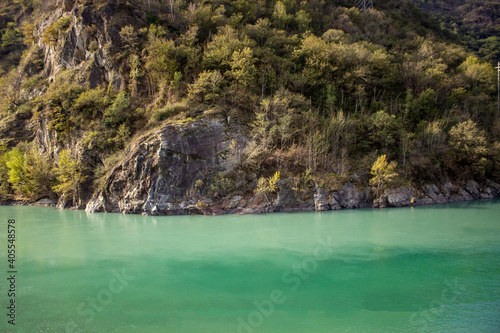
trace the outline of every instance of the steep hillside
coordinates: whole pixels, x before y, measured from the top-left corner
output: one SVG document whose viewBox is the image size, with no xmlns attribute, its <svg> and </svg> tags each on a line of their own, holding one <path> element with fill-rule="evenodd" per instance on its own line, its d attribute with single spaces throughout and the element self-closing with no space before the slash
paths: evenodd
<svg viewBox="0 0 500 333">
<path fill-rule="evenodd" d="M 494 64 L 500 61 L 500 2 L 485 0 L 477 0 L 473 1 L 459 0 L 448 1 L 436 0 L 419 0 L 416 4 L 425 11 L 429 13 L 439 22 L 441 27 L 446 30 L 455 38 L 484 58 Z"/>
<path fill-rule="evenodd" d="M 496 71 L 490 63 L 465 48 L 447 28 L 409 2 L 401 0 L 378 1 L 372 10 L 362 13 L 348 1 L 254 1 L 67 0 L 9 1 L 1 6 L 0 91 L 0 191 L 3 198 L 35 201 L 45 197 L 59 202 L 60 207 L 86 207 L 91 211 L 100 210 L 155 214 L 201 212 L 205 213 L 259 211 L 279 207 L 328 209 L 377 205 L 439 202 L 442 194 L 446 201 L 495 196 L 500 175 L 500 123 L 496 106 Z M 428 184 L 443 186 L 437 190 Z"/>
</svg>

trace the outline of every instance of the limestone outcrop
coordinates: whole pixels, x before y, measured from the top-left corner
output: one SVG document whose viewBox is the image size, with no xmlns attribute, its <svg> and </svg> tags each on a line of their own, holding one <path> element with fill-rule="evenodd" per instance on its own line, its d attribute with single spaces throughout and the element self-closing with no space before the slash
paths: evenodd
<svg viewBox="0 0 500 333">
<path fill-rule="evenodd" d="M 196 180 L 206 184 L 214 172 L 230 172 L 234 163 L 224 155 L 232 140 L 231 134 L 225 133 L 225 127 L 219 120 L 211 119 L 205 119 L 185 125 L 168 125 L 140 139 L 129 148 L 127 153 L 121 162 L 117 164 L 106 178 L 104 188 L 96 193 L 87 205 L 87 212 L 101 212 L 143 213 L 150 215 L 185 214 L 200 212 L 198 202 L 201 198 L 196 192 Z"/>
</svg>

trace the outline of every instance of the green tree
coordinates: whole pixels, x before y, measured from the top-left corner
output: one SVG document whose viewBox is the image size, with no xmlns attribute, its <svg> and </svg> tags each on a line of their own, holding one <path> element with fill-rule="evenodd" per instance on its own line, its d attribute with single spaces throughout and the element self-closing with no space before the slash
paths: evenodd
<svg viewBox="0 0 500 333">
<path fill-rule="evenodd" d="M 76 159 L 72 158 L 69 150 L 63 149 L 59 155 L 59 159 L 55 168 L 54 171 L 56 175 L 57 185 L 53 186 L 53 190 L 62 197 L 64 201 L 71 197 L 73 205 L 77 204 L 79 194 L 79 186 L 81 182 L 85 180 L 85 176 L 82 173 L 82 169 L 79 163 Z"/>
<path fill-rule="evenodd" d="M 444 62 L 443 57 L 436 49 L 436 43 L 429 40 L 425 40 L 419 37 L 418 41 L 421 42 L 417 51 L 411 54 L 405 54 L 405 59 L 402 63 L 401 68 L 401 76 L 406 89 L 411 89 L 416 96 L 428 89 L 434 89 L 432 90 L 437 91 L 448 85 L 446 73 L 447 66 Z"/>
<path fill-rule="evenodd" d="M 53 25 L 50 25 L 44 32 L 42 35 L 42 41 L 48 45 L 51 46 L 55 46 L 58 40 L 59 33 L 58 30 L 55 29 Z"/>
<path fill-rule="evenodd" d="M 494 85 L 495 81 L 495 70 L 491 64 L 485 62 L 481 62 L 477 57 L 469 56 L 459 67 L 458 69 L 464 77 L 470 88 L 474 91 L 479 87 L 487 88 L 491 89 Z"/>
<path fill-rule="evenodd" d="M 10 191 L 10 185 L 8 181 L 9 177 L 9 173 L 8 175 L 9 170 L 6 163 L 8 159 L 8 150 L 6 146 L 4 145 L 0 145 L 0 193 L 6 195 L 4 194 L 8 194 Z"/>
<path fill-rule="evenodd" d="M 124 92 L 120 92 L 117 96 L 112 105 L 107 108 L 104 113 L 105 119 L 106 124 L 112 127 L 116 127 L 117 126 L 128 118 L 126 111 L 130 105 L 130 99 L 128 94 Z"/>
<path fill-rule="evenodd" d="M 7 168 L 8 180 L 17 195 L 33 201 L 46 196 L 51 196 L 52 192 L 51 187 L 53 182 L 52 167 L 52 162 L 48 153 L 43 153 L 37 146 L 33 145 L 21 144 L 21 149 L 17 147 L 8 152 L 4 155 L 5 163 L 5 167 Z"/>
<path fill-rule="evenodd" d="M 422 121 L 419 125 L 422 129 L 420 134 L 422 145 L 427 147 L 429 155 L 434 151 L 436 147 L 443 143 L 445 139 L 445 135 L 442 130 L 443 120 L 435 120 L 431 122 Z"/>
<path fill-rule="evenodd" d="M 166 40 L 162 37 L 165 32 L 163 28 L 152 25 L 149 29 L 148 40 L 145 50 L 142 52 L 145 54 L 144 61 L 144 68 L 147 75 L 147 81 L 150 95 L 154 95 L 158 92 L 164 93 L 167 90 L 169 82 L 173 80 L 175 72 L 180 71 L 182 67 L 186 64 L 186 59 L 188 59 L 188 55 L 183 48 L 177 47 L 173 40 Z"/>
<path fill-rule="evenodd" d="M 129 25 L 122 27 L 120 31 L 120 35 L 123 47 L 130 53 L 134 53 L 139 40 L 137 32 L 135 31 L 133 26 Z"/>
<path fill-rule="evenodd" d="M 20 43 L 21 39 L 21 37 L 18 30 L 15 28 L 15 24 L 13 22 L 9 22 L 6 28 L 1 31 L 1 42 L 2 40 L 1 46 L 5 48 L 7 47 L 14 46 Z"/>
<path fill-rule="evenodd" d="M 8 182 L 12 184 L 12 186 L 17 193 L 21 195 L 24 191 L 24 187 L 26 182 L 25 159 L 26 154 L 18 148 L 16 147 L 6 154 L 6 165 L 8 169 Z"/>
<path fill-rule="evenodd" d="M 71 23 L 71 17 L 68 16 L 60 18 L 58 21 L 57 20 L 54 24 L 54 29 L 60 32 L 66 32 L 69 27 Z"/>
<path fill-rule="evenodd" d="M 111 102 L 110 98 L 106 94 L 103 88 L 99 87 L 97 88 L 88 90 L 80 94 L 73 104 L 73 108 L 83 114 L 87 118 L 97 118 L 102 116 L 106 108 Z"/>
<path fill-rule="evenodd" d="M 141 64 L 139 56 L 135 54 L 131 54 L 129 58 L 129 63 L 130 71 L 129 75 L 130 79 L 130 84 L 129 84 L 132 97 L 136 97 L 138 94 L 138 83 L 143 74 L 141 68 Z M 175 73 L 174 76 L 175 78 Z"/>
<path fill-rule="evenodd" d="M 37 38 L 35 34 L 35 31 L 36 27 L 32 24 L 27 24 L 23 29 L 24 38 L 24 42 L 22 42 L 26 45 L 31 45 L 36 43 L 37 42 Z"/>
<path fill-rule="evenodd" d="M 378 196 L 381 189 L 395 177 L 399 174 L 396 173 L 397 164 L 396 161 L 388 162 L 385 154 L 380 156 L 379 156 L 372 166 L 371 171 L 372 178 L 370 179 L 369 184 L 375 188 L 376 194 Z"/>
<path fill-rule="evenodd" d="M 287 14 L 286 7 L 284 3 L 280 1 L 277 1 L 274 7 L 273 16 L 277 22 L 279 24 L 277 24 L 280 29 L 282 29 L 288 24 L 292 17 L 291 15 Z"/>
<path fill-rule="evenodd" d="M 311 19 L 310 15 L 304 10 L 297 11 L 295 19 L 299 27 L 300 32 L 305 32 L 307 31 L 312 20 Z"/>
<path fill-rule="evenodd" d="M 52 160 L 49 154 L 44 152 L 35 145 L 32 144 L 27 154 L 26 155 L 24 167 L 25 171 L 26 179 L 23 189 L 24 196 L 33 201 L 37 200 L 44 197 L 49 197 L 53 195 L 52 187 L 55 181 L 52 169 Z"/>
<path fill-rule="evenodd" d="M 348 162 L 348 156 L 352 149 L 354 138 L 353 134 L 354 130 L 354 120 L 341 110 L 334 113 L 333 112 L 328 124 L 326 131 L 327 131 L 326 140 L 330 145 L 329 150 L 335 162 L 334 171 L 339 174 L 344 175 L 347 170 Z"/>
<path fill-rule="evenodd" d="M 406 162 L 407 158 L 413 150 L 414 142 L 414 133 L 412 132 L 408 132 L 403 129 L 402 128 L 401 139 L 401 153 L 403 161 L 403 169 L 406 165 Z"/>
<path fill-rule="evenodd" d="M 189 94 L 191 98 L 200 98 L 201 102 L 207 101 L 212 102 L 218 97 L 221 90 L 221 84 L 223 80 L 222 74 L 217 70 L 213 71 L 205 71 L 201 73 L 195 83 L 191 84 L 189 88 Z"/>
<path fill-rule="evenodd" d="M 476 123 L 469 119 L 452 127 L 449 133 L 450 137 L 449 140 L 450 146 L 456 150 L 460 155 L 460 157 L 466 160 L 472 160 L 482 155 L 486 152 L 486 143 L 485 132 L 478 129 Z"/>
<path fill-rule="evenodd" d="M 455 153 L 455 159 L 458 164 L 458 168 L 461 168 L 465 166 L 470 167 L 475 176 L 482 178 L 485 174 L 488 161 L 486 157 L 487 152 L 485 132 L 478 129 L 476 123 L 469 119 L 452 127 L 449 133 L 449 143 Z"/>
<path fill-rule="evenodd" d="M 239 32 L 230 26 L 223 26 L 208 44 L 204 53 L 204 62 L 208 68 L 217 68 L 223 72 L 223 73 L 230 68 L 230 64 L 233 56 L 234 51 L 243 49 L 245 47 L 251 47 L 253 43 L 249 38 L 243 35 L 240 37 Z"/>
<path fill-rule="evenodd" d="M 396 137 L 398 134 L 400 125 L 398 121 L 394 115 L 390 115 L 382 110 L 373 114 L 370 118 L 371 131 L 370 132 L 370 137 L 373 142 L 378 143 L 386 152 L 390 146 L 396 142 Z"/>
<path fill-rule="evenodd" d="M 237 83 L 241 86 L 246 87 L 250 86 L 253 82 L 255 75 L 256 70 L 254 64 L 253 53 L 252 48 L 246 47 L 239 51 L 237 50 L 233 52 L 232 58 L 230 63 L 231 69 L 231 75 Z"/>
<path fill-rule="evenodd" d="M 482 44 L 478 52 L 480 55 L 489 61 L 493 63 L 499 60 L 500 58 L 500 37 L 496 36 L 491 36 L 481 41 L 483 43 Z"/>
</svg>

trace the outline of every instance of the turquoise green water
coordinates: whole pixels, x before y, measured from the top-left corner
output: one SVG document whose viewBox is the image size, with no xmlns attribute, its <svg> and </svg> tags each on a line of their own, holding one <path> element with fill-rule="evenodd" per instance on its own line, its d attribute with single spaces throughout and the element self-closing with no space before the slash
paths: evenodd
<svg viewBox="0 0 500 333">
<path fill-rule="evenodd" d="M 331 212 L 208 217 L 198 216 L 154 217 L 114 214 L 87 214 L 83 212 L 30 207 L 0 207 L 0 303 L 0 332 L 15 332 L 7 322 L 7 218 L 16 219 L 16 332 L 256 332 L 500 332 L 500 200 L 403 209 L 359 210 Z"/>
</svg>

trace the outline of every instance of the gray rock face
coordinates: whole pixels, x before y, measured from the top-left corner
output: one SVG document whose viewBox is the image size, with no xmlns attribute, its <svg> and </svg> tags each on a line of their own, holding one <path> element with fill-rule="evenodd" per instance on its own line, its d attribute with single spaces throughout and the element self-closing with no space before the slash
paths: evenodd
<svg viewBox="0 0 500 333">
<path fill-rule="evenodd" d="M 279 191 L 277 195 L 277 198 L 274 204 L 274 206 L 276 206 L 278 210 L 282 209 L 284 207 L 292 205 L 296 200 L 295 199 L 295 194 L 293 190 L 291 189 L 290 184 L 291 180 L 289 179 L 285 179 L 278 181 Z"/>
<path fill-rule="evenodd" d="M 142 213 L 154 215 L 162 214 L 184 214 L 196 211 L 196 201 L 192 194 L 196 180 L 204 178 L 206 173 L 217 171 L 229 171 L 233 166 L 225 161 L 222 153 L 227 147 L 230 141 L 228 136 L 224 132 L 224 127 L 220 121 L 208 119 L 191 123 L 187 125 L 168 125 L 155 133 L 141 139 L 129 149 L 128 153 L 121 163 L 115 166 L 107 178 L 105 190 L 99 192 L 88 202 L 86 210 L 90 212 L 100 211 L 132 213 Z"/>
<path fill-rule="evenodd" d="M 473 180 L 470 180 L 466 183 L 465 190 L 473 196 L 473 198 L 478 198 L 480 197 L 480 193 L 479 184 Z"/>
<path fill-rule="evenodd" d="M 448 181 L 443 184 L 442 191 L 446 199 L 447 197 L 448 201 L 454 195 L 458 194 L 458 187 L 454 185 L 450 182 Z"/>
<path fill-rule="evenodd" d="M 347 183 L 339 193 L 340 202 L 339 203 L 342 208 L 355 208 L 368 207 L 373 204 L 369 201 L 370 197 L 370 191 L 371 190 L 367 189 L 363 191 L 359 191 L 353 183 Z"/>
<path fill-rule="evenodd" d="M 343 208 L 345 206 L 340 195 L 338 191 L 334 191 L 330 194 L 328 202 L 331 210 L 339 210 Z"/>
<path fill-rule="evenodd" d="M 491 192 L 495 197 L 500 196 L 500 184 L 498 184 L 490 180 L 487 180 L 487 185 Z"/>
<path fill-rule="evenodd" d="M 42 199 L 41 199 L 35 202 L 33 205 L 37 206 L 50 207 L 54 207 L 56 206 L 56 202 L 50 199 L 46 198 Z"/>
<path fill-rule="evenodd" d="M 328 194 L 329 196 L 329 191 L 321 190 L 319 189 L 314 195 L 314 200 L 315 210 L 318 211 L 324 211 L 331 210 L 331 206 L 328 200 L 327 199 Z"/>
<path fill-rule="evenodd" d="M 344 208 L 352 209 L 353 208 L 368 207 L 372 205 L 370 201 L 370 190 L 368 189 L 361 191 L 353 183 L 348 183 L 340 190 L 331 191 L 318 189 L 314 195 L 314 206 L 316 211 L 337 210 Z"/>
<path fill-rule="evenodd" d="M 79 6 L 79 1 L 69 0 L 62 0 L 63 6 L 59 6 L 49 17 L 45 19 L 35 32 L 39 47 L 43 52 L 44 61 L 43 76 L 53 79 L 61 71 L 67 69 L 75 69 L 79 71 L 76 79 L 81 85 L 88 84 L 92 89 L 104 83 L 110 84 L 117 89 L 125 87 L 127 78 L 120 69 L 120 65 L 115 59 L 116 54 L 123 51 L 121 38 L 119 32 L 121 27 L 118 20 L 113 17 L 120 16 L 123 21 L 133 23 L 134 26 L 141 26 L 144 22 L 144 15 L 134 10 L 131 3 L 117 5 L 114 1 L 110 1 L 97 8 L 90 6 Z M 42 36 L 48 27 L 54 25 L 59 19 L 69 19 L 67 29 L 60 32 L 56 43 L 49 45 L 42 40 Z"/>
<path fill-rule="evenodd" d="M 483 187 L 473 180 L 469 180 L 465 186 L 457 186 L 448 181 L 443 184 L 441 189 L 434 184 L 425 185 L 422 192 L 415 190 L 417 189 L 401 187 L 394 189 L 385 190 L 384 194 L 380 202 L 374 203 L 381 207 L 386 205 L 390 207 L 400 207 L 412 205 L 424 205 L 444 203 L 449 202 L 468 201 L 480 198 L 485 199 L 490 199 L 500 195 L 500 185 L 488 180 Z"/>
<path fill-rule="evenodd" d="M 400 188 L 392 189 L 385 191 L 385 195 L 387 196 L 387 200 L 388 206 L 393 207 L 401 207 L 411 205 L 411 201 L 413 197 L 410 192 L 406 187 L 398 187 Z"/>
<path fill-rule="evenodd" d="M 427 185 L 424 187 L 425 193 L 425 195 L 432 200 L 432 203 L 445 203 L 448 201 L 447 200 L 438 187 L 434 184 L 429 184 L 431 185 Z"/>
<path fill-rule="evenodd" d="M 495 189 L 497 193 L 500 193 L 500 184 L 497 183 L 490 180 L 487 180 L 487 185 L 490 186 L 490 187 Z"/>
</svg>

